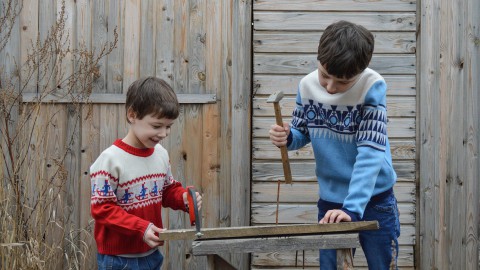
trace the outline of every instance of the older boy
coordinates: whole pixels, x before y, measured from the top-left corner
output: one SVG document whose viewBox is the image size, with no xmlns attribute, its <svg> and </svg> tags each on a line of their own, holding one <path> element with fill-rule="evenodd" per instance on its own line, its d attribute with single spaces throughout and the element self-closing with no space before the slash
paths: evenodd
<svg viewBox="0 0 480 270">
<path fill-rule="evenodd" d="M 118 139 L 110 147 L 103 151 L 96 161 L 91 165 L 90 172 L 92 189 L 91 200 L 91 213 L 95 221 L 95 238 L 98 250 L 97 259 L 99 269 L 160 269 L 164 258 L 157 248 L 164 243 L 158 239 L 158 233 L 162 233 L 161 207 L 169 207 L 175 210 L 186 211 L 187 197 L 187 191 L 172 175 L 167 151 L 159 143 L 170 134 L 171 127 L 179 114 L 179 105 L 175 94 L 170 86 L 163 80 L 153 77 L 139 79 L 131 84 L 128 90 L 125 107 L 127 120 L 130 125 L 128 133 L 123 139 Z M 198 208 L 201 208 L 201 196 L 197 193 Z"/>
<path fill-rule="evenodd" d="M 367 259 L 369 269 L 390 269 L 391 262 L 396 265 L 398 250 L 398 243 L 397 239 L 400 234 L 399 217 L 396 199 L 393 192 L 393 186 L 396 181 L 396 174 L 392 166 L 392 161 L 387 134 L 386 90 L 387 86 L 382 76 L 368 67 L 374 50 L 374 36 L 362 26 L 345 21 L 340 21 L 327 27 L 319 42 L 318 51 L 318 69 L 304 77 L 300 82 L 291 127 L 285 122 L 283 127 L 274 124 L 269 131 L 271 142 L 277 146 L 287 145 L 289 150 L 298 149 L 311 142 L 316 162 L 316 174 L 319 185 L 318 216 L 319 223 L 333 223 L 366 220 L 379 220 L 380 230 L 360 232 L 360 242 Z M 320 250 L 320 265 L 322 269 L 336 269 L 336 253 L 332 250 Z"/>
</svg>

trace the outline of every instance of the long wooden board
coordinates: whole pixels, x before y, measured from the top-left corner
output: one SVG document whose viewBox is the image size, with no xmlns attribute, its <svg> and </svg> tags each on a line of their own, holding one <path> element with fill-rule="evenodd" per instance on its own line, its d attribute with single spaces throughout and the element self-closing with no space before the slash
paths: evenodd
<svg viewBox="0 0 480 270">
<path fill-rule="evenodd" d="M 160 240 L 173 240 L 216 239 L 241 238 L 250 237 L 268 237 L 277 236 L 310 235 L 316 235 L 338 233 L 348 233 L 369 230 L 379 229 L 377 221 L 362 221 L 360 222 L 346 222 L 335 224 L 305 224 L 283 225 L 250 226 L 246 227 L 205 228 L 200 231 L 202 235 L 198 238 L 196 231 L 192 229 L 168 230 L 159 234 Z"/>
</svg>

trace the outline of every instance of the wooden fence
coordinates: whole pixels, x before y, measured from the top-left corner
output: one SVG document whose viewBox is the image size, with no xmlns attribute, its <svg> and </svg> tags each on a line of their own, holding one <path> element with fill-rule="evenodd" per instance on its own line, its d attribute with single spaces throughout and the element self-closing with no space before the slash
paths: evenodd
<svg viewBox="0 0 480 270">
<path fill-rule="evenodd" d="M 273 109 L 265 100 L 273 91 L 282 90 L 287 94 L 281 103 L 284 119 L 288 121 L 299 79 L 316 67 L 315 50 L 322 31 L 332 21 L 344 19 L 360 23 L 373 31 L 376 39 L 375 52 L 371 67 L 385 76 L 388 86 L 388 131 L 395 168 L 399 177 L 395 190 L 399 201 L 402 235 L 400 239 L 399 265 L 401 269 L 479 269 L 480 175 L 479 116 L 480 32 L 480 3 L 475 0 L 458 1 L 440 0 L 413 1 L 399 0 L 364 1 L 346 0 L 256 0 L 236 1 L 184 0 L 107 0 L 103 1 L 65 0 L 66 26 L 72 48 L 100 49 L 101 44 L 114 40 L 113 29 L 117 28 L 119 41 L 116 49 L 99 63 L 91 97 L 78 111 L 72 111 L 71 100 L 54 95 L 47 98 L 39 121 L 49 122 L 50 141 L 37 146 L 47 156 L 67 144 L 69 138 L 75 138 L 69 148 L 67 161 L 68 185 L 63 194 L 66 204 L 59 207 L 72 228 L 92 228 L 89 211 L 90 189 L 87 169 L 100 152 L 125 133 L 128 127 L 124 119 L 124 95 L 129 84 L 140 76 L 156 75 L 168 81 L 179 95 L 182 107 L 180 116 L 165 144 L 169 151 L 175 177 L 184 184 L 195 185 L 204 195 L 203 223 L 206 228 L 274 224 L 277 179 L 282 180 L 280 153 L 267 139 L 269 126 L 274 122 Z M 62 0 L 26 0 L 6 46 L 0 53 L 0 70 L 20 82 L 24 79 L 15 64 L 25 62 L 33 40 L 45 38 L 58 17 L 62 6 Z M 312 149 L 306 148 L 290 153 L 294 182 L 292 186 L 281 185 L 279 223 L 310 223 L 316 220 L 316 187 Z M 243 269 L 290 269 L 304 260 L 293 253 L 256 253 L 251 256 L 224 254 L 224 258 Z M 189 254 L 189 241 L 171 241 L 161 250 L 167 255 L 163 269 L 213 269 L 214 262 L 197 259 Z M 188 228 L 184 213 L 167 211 L 164 216 L 168 229 Z M 23 94 L 23 105 L 31 104 L 39 94 L 37 80 Z M 305 251 L 306 268 L 317 269 L 318 251 Z M 95 267 L 94 242 L 88 238 L 92 253 L 85 269 Z M 367 268 L 360 250 L 354 263 L 361 268 Z M 65 71 L 75 71 L 75 61 L 66 62 Z"/>
</svg>

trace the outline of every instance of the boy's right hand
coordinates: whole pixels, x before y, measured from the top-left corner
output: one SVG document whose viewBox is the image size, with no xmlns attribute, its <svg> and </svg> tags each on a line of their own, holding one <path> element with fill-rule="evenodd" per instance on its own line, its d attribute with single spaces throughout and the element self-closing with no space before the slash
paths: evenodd
<svg viewBox="0 0 480 270">
<path fill-rule="evenodd" d="M 290 128 L 289 124 L 284 122 L 283 127 L 276 124 L 271 126 L 269 133 L 271 142 L 278 147 L 284 146 L 287 144 L 287 140 L 288 136 L 290 133 Z"/>
<path fill-rule="evenodd" d="M 162 232 L 166 231 L 166 229 L 162 229 L 155 226 L 156 225 L 151 224 L 147 229 L 147 230 L 144 235 L 144 242 L 149 246 L 152 248 L 162 245 L 165 242 L 160 240 L 159 239 L 157 235 Z"/>
</svg>

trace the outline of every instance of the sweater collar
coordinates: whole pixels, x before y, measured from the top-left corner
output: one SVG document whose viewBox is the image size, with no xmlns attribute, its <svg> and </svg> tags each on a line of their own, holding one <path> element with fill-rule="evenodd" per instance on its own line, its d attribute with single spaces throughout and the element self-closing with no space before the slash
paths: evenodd
<svg viewBox="0 0 480 270">
<path fill-rule="evenodd" d="M 143 157 L 147 157 L 153 154 L 154 150 L 154 148 L 145 148 L 143 149 L 134 147 L 127 144 L 120 139 L 118 139 L 112 144 L 118 147 L 128 153 L 136 156 Z"/>
</svg>

